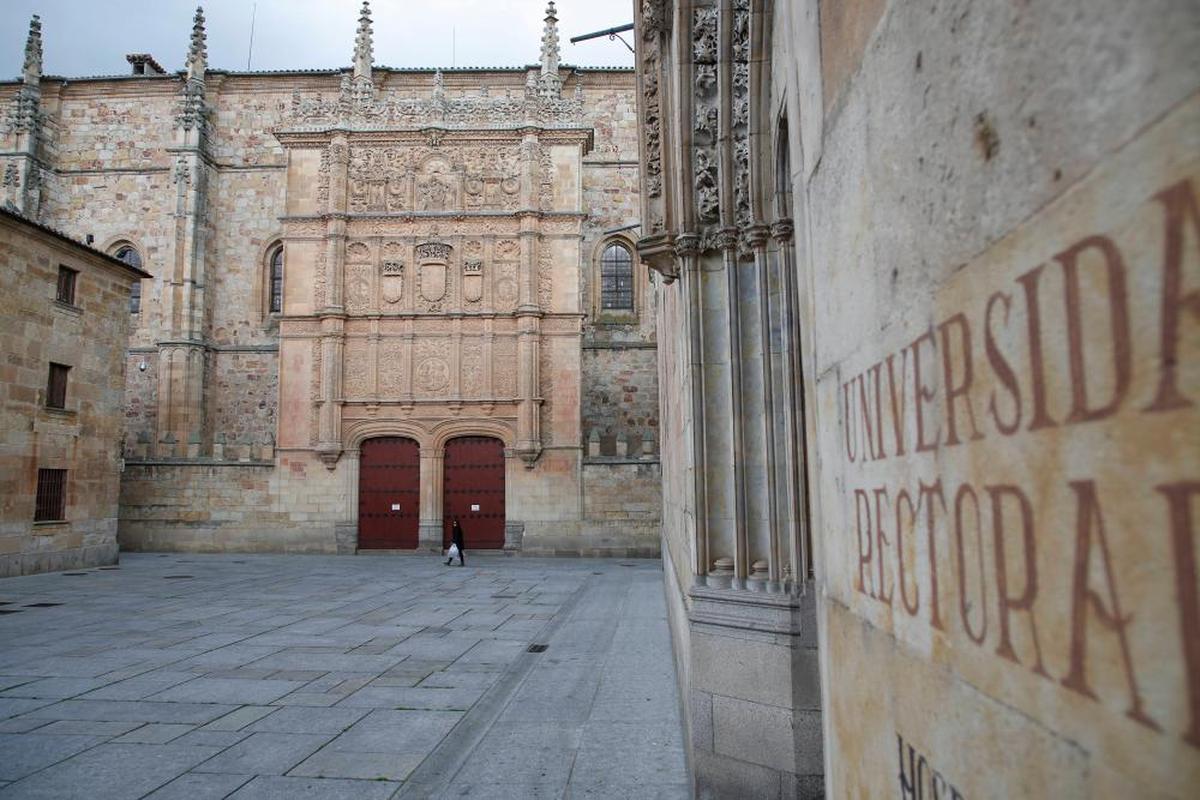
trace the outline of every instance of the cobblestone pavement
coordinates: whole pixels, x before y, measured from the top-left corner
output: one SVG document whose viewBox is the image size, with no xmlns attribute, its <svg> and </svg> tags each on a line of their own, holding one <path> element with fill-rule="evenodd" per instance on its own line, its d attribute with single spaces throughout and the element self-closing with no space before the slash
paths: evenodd
<svg viewBox="0 0 1200 800">
<path fill-rule="evenodd" d="M 435 557 L 124 554 L 119 567 L 0 580 L 0 798 L 236 800 L 334 798 L 685 798 L 689 796 L 679 712 L 659 563 L 646 561 L 550 560 L 474 556 L 468 568 L 448 567 Z M 530 644 L 546 644 L 545 652 L 529 652 Z"/>
</svg>

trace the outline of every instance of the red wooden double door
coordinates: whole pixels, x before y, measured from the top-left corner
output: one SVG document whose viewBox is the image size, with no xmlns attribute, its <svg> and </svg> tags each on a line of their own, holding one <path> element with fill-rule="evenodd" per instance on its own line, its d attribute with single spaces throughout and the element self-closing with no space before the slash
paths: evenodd
<svg viewBox="0 0 1200 800">
<path fill-rule="evenodd" d="M 363 549 L 414 549 L 418 546 L 420 501 L 420 449 L 417 441 L 404 437 L 380 437 L 364 441 L 360 456 L 358 548 Z M 453 519 L 458 518 L 463 529 L 465 549 L 490 549 L 503 547 L 505 522 L 505 467 L 503 442 L 489 437 L 460 437 L 448 441 L 445 450 L 443 480 L 444 543 L 448 546 Z"/>
</svg>

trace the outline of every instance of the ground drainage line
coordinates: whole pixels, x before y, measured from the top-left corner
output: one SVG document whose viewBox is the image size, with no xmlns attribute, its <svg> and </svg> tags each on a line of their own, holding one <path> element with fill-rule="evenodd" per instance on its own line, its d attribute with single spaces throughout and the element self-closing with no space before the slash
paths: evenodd
<svg viewBox="0 0 1200 800">
<path fill-rule="evenodd" d="M 513 664 L 500 678 L 469 710 L 405 781 L 401 789 L 392 796 L 392 800 L 435 797 L 447 789 L 451 782 L 515 696 L 517 690 L 537 662 L 540 655 L 523 650 Z M 535 641 L 547 642 L 571 615 L 592 583 L 588 581 L 575 591 L 536 635 Z"/>
</svg>

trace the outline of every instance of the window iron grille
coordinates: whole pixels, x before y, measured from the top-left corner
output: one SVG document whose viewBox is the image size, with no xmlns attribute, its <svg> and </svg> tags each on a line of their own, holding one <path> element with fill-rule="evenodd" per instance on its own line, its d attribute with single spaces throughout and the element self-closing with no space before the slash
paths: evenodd
<svg viewBox="0 0 1200 800">
<path fill-rule="evenodd" d="M 39 469 L 36 498 L 35 521 L 60 521 L 65 519 L 66 481 L 66 469 Z"/>
</svg>

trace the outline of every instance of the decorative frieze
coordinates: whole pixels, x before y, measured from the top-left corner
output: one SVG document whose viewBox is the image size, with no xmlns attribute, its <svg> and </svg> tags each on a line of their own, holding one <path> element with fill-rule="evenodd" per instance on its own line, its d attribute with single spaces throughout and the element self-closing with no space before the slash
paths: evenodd
<svg viewBox="0 0 1200 800">
<path fill-rule="evenodd" d="M 436 88 L 428 98 L 402 96 L 395 88 L 381 95 L 375 85 L 360 83 L 357 92 L 351 76 L 347 73 L 338 94 L 293 92 L 286 122 L 287 127 L 296 130 L 316 130 L 340 126 L 355 130 L 440 127 L 451 129 L 515 129 L 532 125 L 550 128 L 580 127 L 584 123 L 582 98 L 538 95 L 536 74 L 533 93 L 526 92 L 516 96 L 506 90 L 503 95 L 480 91 L 473 95 L 449 96 Z"/>
</svg>

